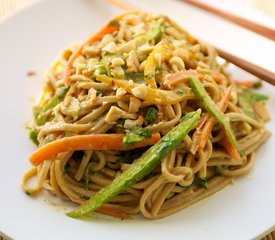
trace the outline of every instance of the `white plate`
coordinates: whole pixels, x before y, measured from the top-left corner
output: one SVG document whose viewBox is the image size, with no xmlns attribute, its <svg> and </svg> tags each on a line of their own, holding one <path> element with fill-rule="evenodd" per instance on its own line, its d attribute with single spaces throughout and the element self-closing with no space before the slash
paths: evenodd
<svg viewBox="0 0 275 240">
<path fill-rule="evenodd" d="M 28 157 L 35 148 L 28 138 L 24 125 L 31 117 L 32 98 L 36 96 L 41 86 L 40 77 L 53 60 L 58 56 L 58 52 L 69 44 L 76 42 L 81 42 L 108 20 L 120 11 L 116 8 L 106 5 L 103 1 L 89 0 L 62 0 L 58 1 L 44 1 L 20 12 L 0 24 L 0 114 L 1 135 L 0 140 L 1 151 L 0 198 L 0 231 L 15 239 L 105 239 L 160 239 L 178 238 L 193 239 L 250 239 L 260 235 L 274 227 L 275 219 L 275 197 L 274 150 L 275 140 L 274 135 L 265 143 L 257 153 L 255 165 L 248 176 L 237 180 L 235 184 L 227 187 L 213 196 L 176 214 L 161 220 L 134 220 L 124 221 L 93 218 L 89 220 L 76 220 L 65 216 L 63 208 L 53 206 L 46 201 L 45 197 L 35 198 L 28 197 L 20 188 L 20 180 L 24 172 L 30 167 Z M 268 85 L 262 90 L 271 96 L 268 105 L 272 118 L 275 119 L 275 88 Z M 28 70 L 33 70 L 37 72 L 36 76 L 31 77 L 25 76 Z M 270 122 L 267 127 L 274 133 L 275 127 L 275 122 Z M 171 9 L 166 11 L 172 18 L 179 19 L 179 15 L 171 13 Z M 185 7 L 181 12 L 184 17 Z M 221 42 L 224 34 L 220 34 Z M 237 71 L 233 69 L 234 73 L 238 75 Z"/>
</svg>

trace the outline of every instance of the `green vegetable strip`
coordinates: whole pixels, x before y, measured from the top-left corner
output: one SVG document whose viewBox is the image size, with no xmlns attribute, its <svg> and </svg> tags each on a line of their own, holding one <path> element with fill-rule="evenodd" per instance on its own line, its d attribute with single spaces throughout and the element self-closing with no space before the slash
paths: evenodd
<svg viewBox="0 0 275 240">
<path fill-rule="evenodd" d="M 112 183 L 107 186 L 99 191 L 84 204 L 75 210 L 66 214 L 69 216 L 75 218 L 87 215 L 89 213 L 94 211 L 103 204 L 107 202 L 127 188 L 129 186 L 135 183 L 151 172 L 161 161 L 162 159 L 166 157 L 171 150 L 177 147 L 177 146 L 184 138 L 195 125 L 199 118 L 201 113 L 201 109 L 197 110 L 197 111 L 186 114 L 182 119 L 181 123 L 174 128 L 157 143 L 148 150 L 139 158 L 132 163 L 130 167 L 119 176 L 112 181 Z"/>
<path fill-rule="evenodd" d="M 159 24 L 161 23 L 155 21 L 151 23 L 150 28 L 147 33 L 147 34 L 150 38 L 155 40 L 158 41 L 161 37 L 164 31 L 165 26 L 163 24 Z"/>
<path fill-rule="evenodd" d="M 239 105 L 240 105 L 246 115 L 254 119 L 255 119 L 255 115 L 254 113 L 252 99 L 248 92 L 244 91 L 238 94 L 238 96 Z"/>
<path fill-rule="evenodd" d="M 259 81 L 258 81 L 253 84 L 253 88 L 256 89 L 261 88 L 262 87 L 262 83 L 260 79 Z"/>
<path fill-rule="evenodd" d="M 249 90 L 245 90 L 245 92 L 246 92 L 250 95 L 251 99 L 252 99 L 256 101 L 264 101 L 268 100 L 268 96 L 263 94 L 257 93 L 253 91 Z"/>
<path fill-rule="evenodd" d="M 138 73 L 140 72 L 136 73 L 132 73 L 132 72 L 127 73 L 126 71 L 126 75 L 125 77 L 126 79 L 130 79 L 134 81 L 136 83 L 145 83 L 144 78 L 144 73 Z"/>
<path fill-rule="evenodd" d="M 152 123 L 156 120 L 158 112 L 158 109 L 154 108 L 155 107 L 150 107 L 148 110 L 148 111 L 145 117 L 146 121 L 149 121 L 147 122 Z"/>
<path fill-rule="evenodd" d="M 152 134 L 147 128 L 140 127 L 136 127 L 129 130 L 126 130 L 126 133 L 124 137 L 123 138 L 123 145 L 128 146 L 133 145 L 135 143 L 142 141 L 147 138 L 149 138 L 153 135 Z"/>
<path fill-rule="evenodd" d="M 225 165 L 221 165 L 223 166 L 216 166 L 215 170 L 217 174 L 223 175 L 221 174 L 223 174 L 227 171 L 229 170 L 229 166 Z"/>
<path fill-rule="evenodd" d="M 201 102 L 201 103 L 209 113 L 213 116 L 214 116 L 217 121 L 223 128 L 227 137 L 232 145 L 236 148 L 237 143 L 229 122 L 229 119 L 226 118 L 223 112 L 221 112 L 219 108 L 210 97 L 206 91 L 202 84 L 198 79 L 193 77 L 189 79 L 189 83 L 193 91 L 197 97 Z"/>
<path fill-rule="evenodd" d="M 52 109 L 59 103 L 63 100 L 69 88 L 67 87 L 61 87 L 63 88 L 59 88 L 56 93 L 48 102 L 42 109 L 39 113 L 37 117 L 36 122 L 38 126 L 44 125 L 47 120 L 46 117 L 46 112 L 51 109 Z"/>
<path fill-rule="evenodd" d="M 33 142 L 35 144 L 38 146 L 38 144 L 39 144 L 37 139 L 38 133 L 38 131 L 36 130 L 32 130 L 29 132 L 29 136 L 30 138 Z"/>
</svg>

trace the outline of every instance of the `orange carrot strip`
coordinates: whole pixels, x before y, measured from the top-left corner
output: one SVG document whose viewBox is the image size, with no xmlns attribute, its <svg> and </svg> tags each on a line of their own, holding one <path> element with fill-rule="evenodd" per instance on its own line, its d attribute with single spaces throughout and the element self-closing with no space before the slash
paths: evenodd
<svg viewBox="0 0 275 240">
<path fill-rule="evenodd" d="M 129 219 L 129 217 L 126 213 L 119 209 L 109 207 L 105 206 L 102 206 L 97 209 L 96 208 L 96 212 L 101 213 L 107 215 L 108 215 L 121 219 Z"/>
<path fill-rule="evenodd" d="M 206 122 L 209 118 L 210 116 L 209 115 L 211 114 L 207 113 L 204 113 L 200 119 L 199 118 L 197 129 L 202 129 Z"/>
<path fill-rule="evenodd" d="M 64 73 L 64 78 L 63 80 L 65 84 L 69 84 L 69 77 L 71 76 L 72 72 L 73 64 L 76 59 L 81 53 L 84 47 L 84 46 L 89 45 L 97 41 L 100 41 L 104 35 L 113 33 L 114 32 L 119 29 L 118 25 L 109 23 L 105 26 L 98 32 L 94 35 L 92 36 L 82 45 L 72 54 L 67 63 Z M 112 20 L 115 21 L 116 19 Z"/>
<path fill-rule="evenodd" d="M 234 80 L 235 84 L 240 87 L 243 87 L 249 89 L 253 89 L 260 88 L 262 85 L 262 81 L 260 80 L 252 80 L 242 81 Z"/>
<path fill-rule="evenodd" d="M 192 137 L 193 142 L 196 143 L 196 146 L 199 147 L 200 137 L 201 139 L 202 130 L 210 116 L 210 114 L 208 113 L 204 113 L 199 120 L 197 125 L 196 130 Z"/>
<path fill-rule="evenodd" d="M 211 132 L 213 128 L 216 123 L 216 119 L 209 114 L 209 118 L 208 120 L 205 124 L 202 130 L 201 131 L 200 136 L 201 137 L 197 138 L 197 142 L 196 143 L 197 147 L 203 149 L 205 146 L 208 138 L 211 133 Z"/>
<path fill-rule="evenodd" d="M 75 136 L 59 139 L 42 146 L 42 147 L 38 149 L 30 156 L 29 160 L 32 164 L 36 166 L 43 162 L 44 160 L 49 159 L 62 152 L 80 150 L 125 150 L 143 147 L 157 143 L 160 139 L 160 133 L 154 133 L 151 138 L 145 139 L 144 141 L 138 142 L 128 147 L 123 146 L 123 138 L 124 134 L 96 134 Z"/>
<path fill-rule="evenodd" d="M 187 84 L 190 77 L 196 77 L 200 78 L 205 76 L 205 74 L 203 74 L 194 70 L 192 70 L 190 69 L 183 72 L 179 72 L 170 74 L 168 74 L 165 76 L 163 81 L 164 85 L 172 86 L 176 86 L 182 83 Z M 211 71 L 210 74 L 210 76 L 214 79 L 216 83 L 221 83 L 222 81 L 226 81 L 227 79 L 222 73 L 215 71 Z"/>
<path fill-rule="evenodd" d="M 196 131 L 193 137 L 194 140 L 196 140 L 196 143 L 197 147 L 203 149 L 205 146 L 208 138 L 213 128 L 216 123 L 216 119 L 208 113 L 205 116 L 205 118 L 208 118 L 203 128 Z M 225 112 L 226 109 L 228 104 L 229 98 L 230 100 L 232 86 L 229 86 L 224 92 L 224 94 L 218 104 L 219 107 L 222 112 Z"/>
<path fill-rule="evenodd" d="M 171 73 L 173 74 L 168 74 L 164 77 L 163 84 L 170 86 L 174 86 L 180 84 L 180 83 L 184 83 L 187 84 L 190 77 L 199 77 L 199 75 L 196 71 L 192 70 L 187 70 L 183 72 Z"/>
<path fill-rule="evenodd" d="M 224 91 L 224 95 L 223 96 L 218 104 L 219 107 L 222 112 L 226 112 L 225 111 L 228 105 L 228 103 L 230 99 L 231 95 L 232 85 L 230 86 Z"/>
<path fill-rule="evenodd" d="M 232 145 L 229 141 L 225 134 L 224 134 L 221 140 L 220 141 L 221 145 L 222 144 L 225 149 L 233 159 L 240 160 L 241 158 L 236 148 L 232 146 Z"/>
<path fill-rule="evenodd" d="M 223 74 L 221 72 L 215 71 L 211 71 L 211 74 L 210 74 L 213 79 L 214 79 L 216 83 L 220 84 L 224 81 L 228 81 L 227 77 Z"/>
</svg>

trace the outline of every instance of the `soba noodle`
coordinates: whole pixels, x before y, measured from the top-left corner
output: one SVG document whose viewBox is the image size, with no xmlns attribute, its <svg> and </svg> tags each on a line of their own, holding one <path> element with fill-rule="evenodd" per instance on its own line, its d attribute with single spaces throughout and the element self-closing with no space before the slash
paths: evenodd
<svg viewBox="0 0 275 240">
<path fill-rule="evenodd" d="M 42 95 L 34 109 L 34 117 L 29 126 L 32 138 L 40 148 L 50 142 L 71 136 L 108 133 L 124 133 L 134 128 L 146 128 L 152 133 L 159 133 L 163 136 L 180 122 L 181 118 L 189 112 L 202 107 L 203 113 L 197 127 L 191 131 L 177 148 L 171 151 L 151 173 L 112 199 L 107 206 L 119 209 L 128 214 L 141 214 L 148 218 L 161 218 L 177 212 L 186 207 L 222 189 L 236 177 L 246 174 L 252 167 L 256 150 L 271 134 L 264 128 L 264 124 L 269 118 L 263 102 L 252 100 L 253 107 L 261 110 L 247 114 L 246 106 L 242 106 L 239 95 L 248 90 L 237 86 L 225 73 L 224 66 L 217 63 L 217 53 L 213 47 L 194 38 L 167 17 L 141 12 L 126 13 L 114 19 L 105 28 L 111 26 L 116 30 L 108 32 L 101 31 L 93 40 L 87 41 L 84 45 L 67 48 L 45 75 L 45 84 Z M 113 150 L 82 150 L 63 152 L 44 161 L 37 166 L 33 166 L 23 177 L 22 186 L 27 193 L 34 194 L 44 189 L 62 199 L 82 204 L 99 190 L 111 183 L 113 179 L 127 169 L 131 163 L 143 153 L 148 147 L 125 151 Z M 183 78 L 184 74 L 198 76 L 205 89 L 215 103 L 219 102 L 228 86 L 232 86 L 231 96 L 225 115 L 229 120 L 237 141 L 237 150 L 242 158 L 234 160 L 221 143 L 224 133 L 220 125 L 216 124 L 209 135 L 203 148 L 197 147 L 194 136 L 205 115 L 208 114 Z M 151 98 L 146 96 L 148 88 L 156 89 L 183 96 L 179 101 L 173 102 L 165 101 L 162 96 Z M 127 88 L 113 82 L 102 81 L 97 76 L 103 76 L 127 80 Z M 37 176 L 36 185 L 27 184 L 30 179 Z M 148 69 L 153 69 L 154 74 L 149 76 Z"/>
</svg>

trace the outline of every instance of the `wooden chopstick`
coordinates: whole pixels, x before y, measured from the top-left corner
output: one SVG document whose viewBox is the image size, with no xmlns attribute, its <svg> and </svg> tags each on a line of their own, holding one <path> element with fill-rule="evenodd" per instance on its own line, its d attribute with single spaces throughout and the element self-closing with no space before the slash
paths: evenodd
<svg viewBox="0 0 275 240">
<path fill-rule="evenodd" d="M 245 60 L 240 58 L 221 49 L 219 49 L 215 47 L 220 57 L 233 64 L 246 71 L 263 80 L 275 86 L 275 73 L 272 72 Z M 120 8 L 128 11 L 131 10 L 138 10 L 138 8 L 137 7 L 130 4 L 125 0 L 106 0 L 110 3 Z"/>
<path fill-rule="evenodd" d="M 261 79 L 275 86 L 275 73 L 274 73 L 263 68 L 245 60 L 235 56 L 227 52 L 217 48 L 216 49 L 220 57 L 244 70 Z"/>
<path fill-rule="evenodd" d="M 243 27 L 274 41 L 275 41 L 275 30 L 271 28 L 265 26 L 249 20 L 224 11 L 208 5 L 204 3 L 196 1 L 197 0 L 181 0 L 184 2 L 196 7 L 204 10 L 211 13 L 223 18 Z"/>
</svg>

